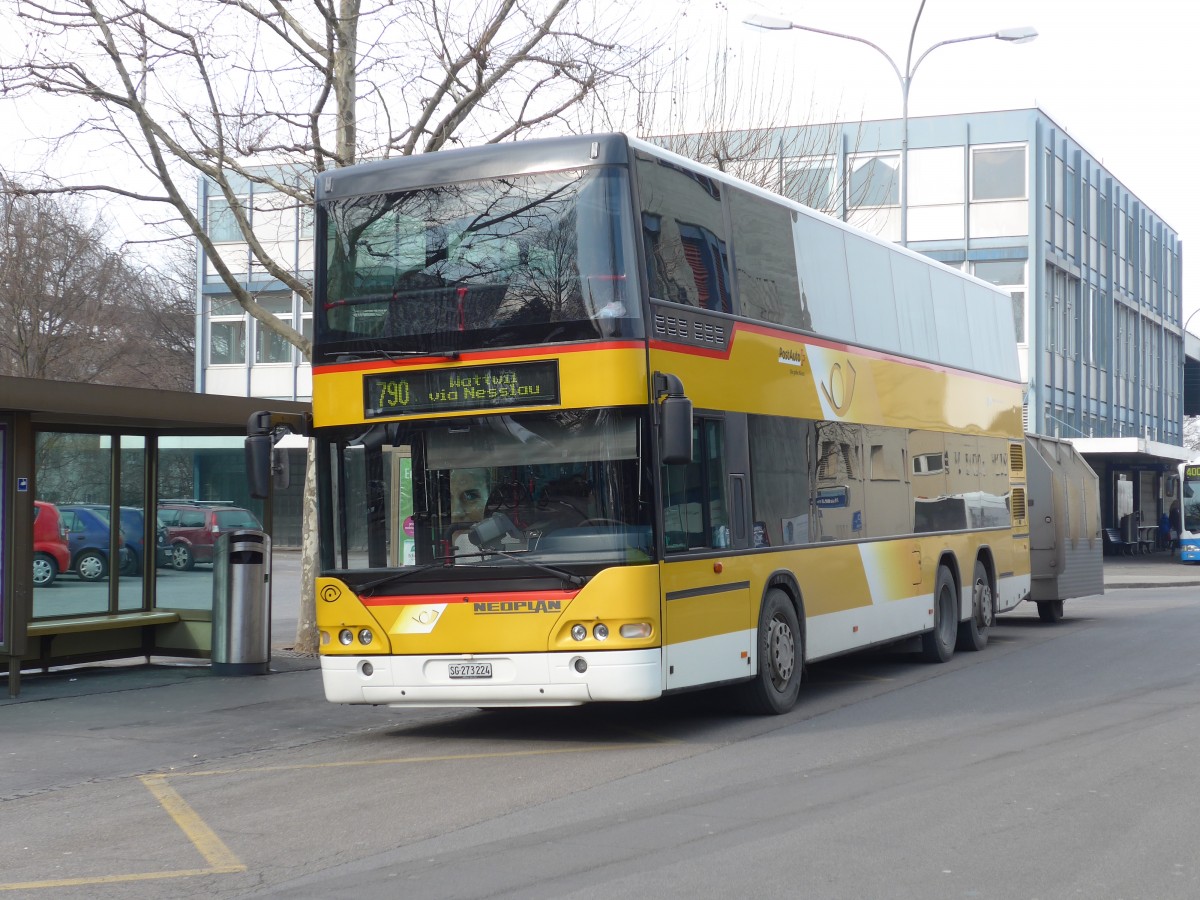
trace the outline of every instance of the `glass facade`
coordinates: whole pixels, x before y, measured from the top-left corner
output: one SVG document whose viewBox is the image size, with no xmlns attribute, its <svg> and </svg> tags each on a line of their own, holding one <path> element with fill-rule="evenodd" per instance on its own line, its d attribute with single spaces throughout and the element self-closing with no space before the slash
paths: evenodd
<svg viewBox="0 0 1200 900">
<path fill-rule="evenodd" d="M 911 119 L 909 125 L 907 229 L 910 247 L 1007 290 L 1012 298 L 1012 319 L 1018 341 L 1022 376 L 1027 383 L 1027 422 L 1031 431 L 1069 438 L 1137 437 L 1182 446 L 1184 352 L 1182 334 L 1181 243 L 1177 234 L 1097 160 L 1039 109 Z M 805 137 L 831 126 L 805 126 L 764 130 L 752 143 L 766 154 L 778 154 L 786 192 L 801 203 L 812 194 L 811 181 L 815 172 L 833 214 L 889 240 L 899 240 L 900 120 L 841 124 L 839 140 L 821 142 L 820 155 L 794 156 L 787 148 L 812 145 Z M 844 184 L 843 196 L 831 195 L 830 186 Z"/>
<path fill-rule="evenodd" d="M 235 301 L 214 263 L 201 249 L 199 265 L 198 320 L 196 335 L 197 355 L 197 383 L 201 392 L 305 400 L 310 396 L 309 364 L 287 338 L 256 320 Z M 228 201 L 211 182 L 201 181 L 198 208 L 204 212 L 209 235 L 218 246 L 222 261 L 259 305 L 289 327 L 312 340 L 312 310 L 255 259 L 236 222 Z M 301 280 L 311 281 L 313 272 L 313 213 L 285 194 L 245 180 L 235 186 L 235 199 L 250 223 L 257 240 L 273 258 Z"/>
</svg>

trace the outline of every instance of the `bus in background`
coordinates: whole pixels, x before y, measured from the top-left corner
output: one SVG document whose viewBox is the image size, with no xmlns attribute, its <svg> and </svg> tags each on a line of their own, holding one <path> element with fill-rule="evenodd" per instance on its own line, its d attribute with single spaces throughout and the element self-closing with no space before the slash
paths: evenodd
<svg viewBox="0 0 1200 900">
<path fill-rule="evenodd" d="M 996 615 L 1032 596 L 1022 403 L 1010 298 L 982 282 L 740 181 L 624 135 L 609 134 L 490 145 L 330 170 L 318 176 L 312 435 L 317 445 L 320 559 L 316 606 L 324 687 L 329 701 L 400 706 L 527 706 L 645 699 L 727 684 L 749 710 L 780 714 L 795 704 L 805 663 L 900 640 L 934 663 L 985 645 Z M 253 419 L 247 446 L 258 494 L 264 492 L 272 438 L 286 422 L 266 411 Z M 1061 597 L 1036 598 L 1049 620 L 1061 615 Z"/>
<path fill-rule="evenodd" d="M 1178 531 L 1178 544 L 1181 562 L 1200 562 L 1200 461 L 1181 464 L 1179 468 L 1180 496 L 1177 509 L 1173 509 L 1169 512 L 1171 529 Z"/>
</svg>

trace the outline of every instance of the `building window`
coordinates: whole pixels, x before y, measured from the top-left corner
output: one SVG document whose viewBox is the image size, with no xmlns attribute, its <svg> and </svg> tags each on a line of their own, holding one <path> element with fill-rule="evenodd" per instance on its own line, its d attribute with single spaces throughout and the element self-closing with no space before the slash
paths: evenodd
<svg viewBox="0 0 1200 900">
<path fill-rule="evenodd" d="M 972 152 L 972 201 L 1022 199 L 1026 198 L 1026 179 L 1025 148 L 1021 146 L 995 148 L 974 148 Z"/>
<path fill-rule="evenodd" d="M 223 197 L 209 197 L 208 202 L 208 235 L 213 242 L 238 242 L 244 239 L 228 203 Z"/>
<path fill-rule="evenodd" d="M 285 338 L 277 334 L 261 322 L 256 322 L 256 346 L 255 363 L 260 364 L 274 364 L 291 362 L 291 343 Z M 286 321 L 281 317 L 281 321 Z"/>
<path fill-rule="evenodd" d="M 849 206 L 856 207 L 895 206 L 899 204 L 899 157 L 892 155 L 857 157 L 851 161 L 849 181 Z"/>
<path fill-rule="evenodd" d="M 292 359 L 292 345 L 287 339 L 277 334 L 262 323 L 255 321 L 255 364 L 273 364 L 290 363 Z M 293 295 L 289 292 L 259 293 L 255 298 L 259 305 L 268 311 L 275 314 L 278 319 L 290 326 L 293 322 Z"/>
<path fill-rule="evenodd" d="M 832 214 L 839 210 L 840 204 L 836 189 L 837 181 L 837 160 L 832 158 L 784 160 L 784 194 L 789 198 L 817 210 Z"/>
<path fill-rule="evenodd" d="M 241 365 L 245 363 L 245 323 L 243 319 L 235 320 L 215 320 L 210 322 L 210 348 L 209 361 L 210 365 Z"/>
<path fill-rule="evenodd" d="M 972 263 L 972 274 L 981 279 L 1006 290 L 1012 299 L 1012 307 L 1015 335 L 1018 343 L 1026 343 L 1025 260 L 987 260 Z"/>
<path fill-rule="evenodd" d="M 246 360 L 246 337 L 245 322 L 246 316 L 242 308 L 234 298 L 226 295 L 209 298 L 209 322 L 208 326 L 209 344 L 209 365 L 243 365 Z"/>
<path fill-rule="evenodd" d="M 1069 258 L 1076 258 L 1076 244 L 1075 240 L 1076 224 L 1079 219 L 1079 210 L 1080 194 L 1076 171 L 1068 165 L 1065 170 L 1065 185 L 1064 183 L 1066 225 L 1065 230 L 1065 250 Z"/>
</svg>

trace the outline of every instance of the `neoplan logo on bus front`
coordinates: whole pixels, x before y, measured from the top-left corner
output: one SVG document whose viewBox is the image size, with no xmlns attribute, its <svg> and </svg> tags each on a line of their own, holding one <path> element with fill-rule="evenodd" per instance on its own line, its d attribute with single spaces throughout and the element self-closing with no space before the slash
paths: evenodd
<svg viewBox="0 0 1200 900">
<path fill-rule="evenodd" d="M 473 603 L 473 612 L 477 615 L 494 615 L 540 613 L 557 613 L 562 611 L 562 601 L 554 600 L 517 600 L 513 601 L 503 601 L 477 602 Z"/>
</svg>

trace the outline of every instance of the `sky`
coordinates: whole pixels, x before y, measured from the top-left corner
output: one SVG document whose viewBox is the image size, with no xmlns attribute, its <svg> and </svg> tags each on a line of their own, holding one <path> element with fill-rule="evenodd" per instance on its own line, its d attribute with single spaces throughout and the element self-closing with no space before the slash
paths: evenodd
<svg viewBox="0 0 1200 900">
<path fill-rule="evenodd" d="M 1179 177 L 1180 160 L 1200 143 L 1200 50 L 1200 3 L 1195 0 L 990 0 L 927 0 L 916 34 L 914 58 L 941 40 L 1030 25 L 1040 33 L 1034 42 L 1020 46 L 989 40 L 939 47 L 920 64 L 910 89 L 910 117 L 1039 106 L 1179 234 L 1184 244 L 1184 316 L 1200 309 L 1200 287 L 1191 290 L 1190 248 L 1200 253 L 1200 187 Z M 757 12 L 870 40 L 891 56 L 902 69 L 920 0 L 652 0 L 640 7 L 661 18 L 661 32 L 675 34 L 677 47 L 694 65 L 707 66 L 715 42 L 723 36 L 744 96 L 751 83 L 781 85 L 792 106 L 784 113 L 791 123 L 900 117 L 902 96 L 896 75 L 881 54 L 859 43 L 798 31 L 764 31 L 741 25 L 742 18 Z M 39 106 L 0 99 L 0 113 L 7 125 L 0 133 L 0 166 L 19 171 L 21 161 L 39 156 L 34 137 L 47 126 Z"/>
<path fill-rule="evenodd" d="M 1200 4 L 1192 0 L 1141 0 L 1121 3 L 1097 0 L 927 0 L 916 33 L 913 60 L 938 41 L 1029 25 L 1039 32 L 1037 40 L 1020 46 L 990 39 L 939 47 L 923 60 L 910 82 L 909 117 L 1039 106 L 1181 236 L 1184 246 L 1184 316 L 1200 309 L 1200 281 L 1192 281 L 1189 249 L 1200 255 L 1200 186 L 1179 177 L 1180 160 L 1200 144 Z M 794 122 L 900 117 L 901 91 L 898 77 L 879 52 L 855 42 L 799 31 L 764 31 L 739 24 L 748 14 L 761 13 L 870 40 L 888 54 L 902 72 L 919 0 L 730 0 L 724 3 L 691 3 L 688 15 L 694 22 L 727 23 L 729 47 L 746 68 L 770 68 L 774 81 L 792 85 Z M 1200 334 L 1200 313 L 1191 329 Z"/>
</svg>

